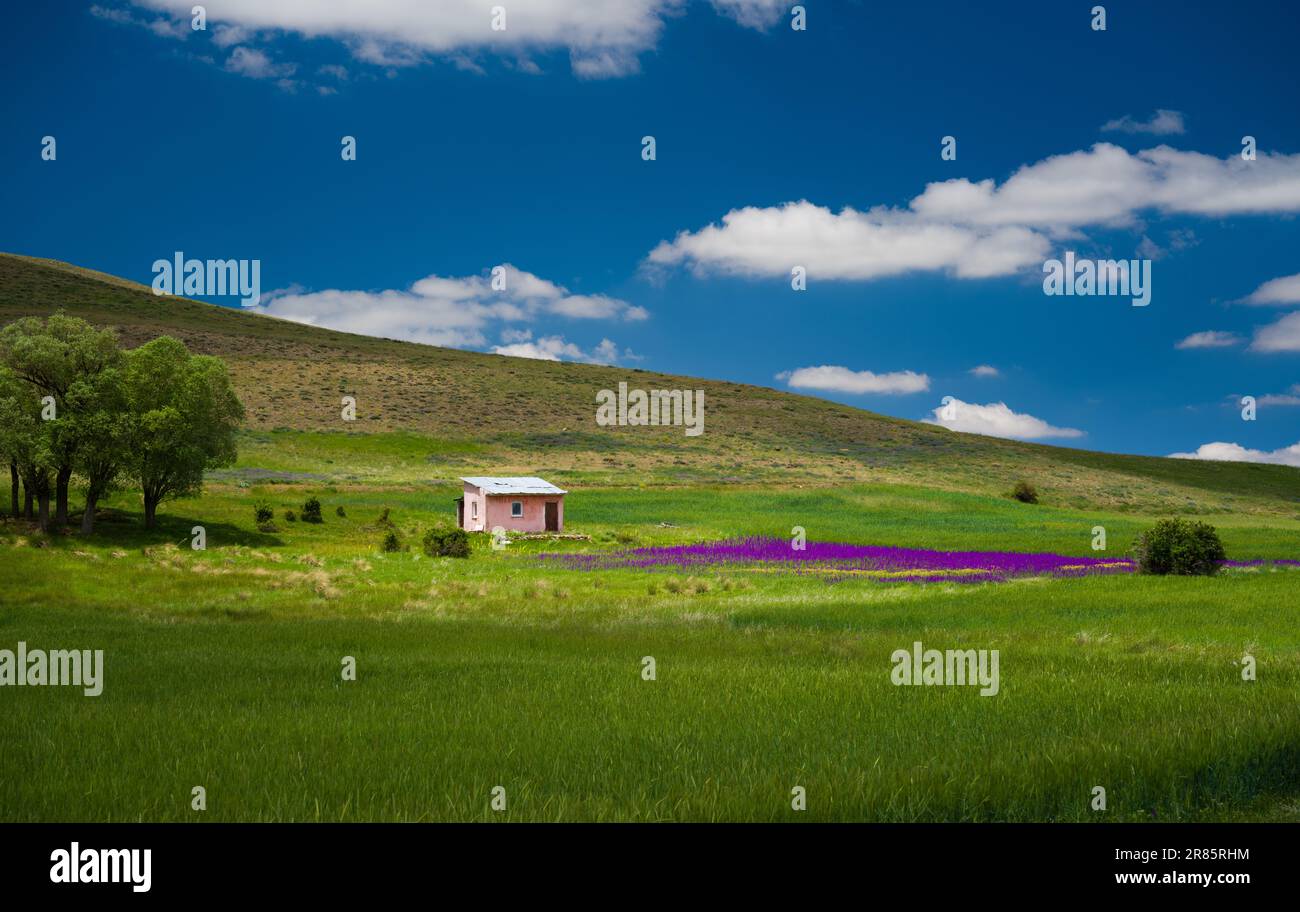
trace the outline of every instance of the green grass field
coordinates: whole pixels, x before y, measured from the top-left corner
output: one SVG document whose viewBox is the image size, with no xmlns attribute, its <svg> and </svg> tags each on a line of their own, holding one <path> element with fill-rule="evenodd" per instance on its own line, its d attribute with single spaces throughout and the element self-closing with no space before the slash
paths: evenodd
<svg viewBox="0 0 1300 912">
<path fill-rule="evenodd" d="M 1020 504 L 1004 498 L 884 485 L 781 491 L 744 487 L 580 490 L 569 496 L 568 529 L 593 535 L 593 542 L 519 542 L 500 552 L 479 541 L 468 561 L 421 556 L 419 531 L 450 512 L 454 487 L 375 482 L 362 458 L 354 484 L 312 478 L 254 484 L 235 472 L 201 497 L 168 505 L 161 529 L 146 534 L 138 522 L 138 495 L 122 495 L 94 537 L 37 537 L 10 523 L 0 535 L 0 568 L 6 607 L 0 618 L 0 647 L 101 648 L 107 652 L 104 695 L 89 699 L 74 688 L 28 688 L 5 693 L 0 818 L 11 820 L 1037 820 L 1295 819 L 1300 756 L 1298 570 L 1235 571 L 1212 579 L 1117 577 L 1018 580 L 999 584 L 887 584 L 717 570 L 697 573 L 562 570 L 536 560 L 537 552 L 691 541 L 805 526 L 813 539 L 975 550 L 1051 550 L 1088 556 L 1094 524 L 1107 527 L 1109 553 L 1123 554 L 1149 517 Z M 988 699 L 967 687 L 893 687 L 889 655 L 919 639 L 928 647 L 999 649 L 1002 692 Z M 265 434 L 240 464 L 262 452 L 267 468 L 327 477 L 356 442 Z M 1216 515 L 1231 557 L 1297 557 L 1297 520 Z M 456 460 L 464 448 L 406 437 L 365 450 Z M 326 507 L 324 524 L 286 523 L 281 515 L 315 493 Z M 383 555 L 376 520 L 386 506 L 410 551 Z M 273 502 L 280 532 L 257 532 L 251 504 Z M 1238 663 L 1247 652 L 1259 661 L 1258 681 L 1243 682 Z M 207 551 L 187 547 L 192 525 L 206 526 Z M 1108 811 L 1090 811 L 1091 788 L 1107 788 Z M 808 811 L 790 810 L 793 786 L 807 789 Z M 193 786 L 207 789 L 207 811 L 190 810 Z M 341 681 L 342 657 L 357 659 L 357 681 Z M 507 810 L 490 810 L 491 788 L 506 788 Z M 641 679 L 642 657 L 656 658 L 657 680 Z"/>
</svg>

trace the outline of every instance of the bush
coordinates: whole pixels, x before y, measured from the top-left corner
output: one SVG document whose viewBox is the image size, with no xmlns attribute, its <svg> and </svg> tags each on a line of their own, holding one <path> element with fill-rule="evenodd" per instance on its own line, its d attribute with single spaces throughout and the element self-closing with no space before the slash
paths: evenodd
<svg viewBox="0 0 1300 912">
<path fill-rule="evenodd" d="M 296 522 L 297 518 L 295 511 L 291 510 L 285 510 L 284 515 L 285 520 L 289 522 Z"/>
<path fill-rule="evenodd" d="M 1023 503 L 1034 504 L 1038 504 L 1038 493 L 1033 485 L 1023 480 L 1017 482 L 1014 488 L 1011 496 L 1015 499 Z"/>
<path fill-rule="evenodd" d="M 343 506 L 339 505 L 336 509 L 336 515 L 341 518 L 347 517 Z"/>
<path fill-rule="evenodd" d="M 377 526 L 382 527 L 392 527 L 393 524 L 389 517 L 390 508 L 385 507 L 382 512 L 376 523 Z"/>
<path fill-rule="evenodd" d="M 397 552 L 401 550 L 401 543 L 396 531 L 392 530 L 387 532 L 382 541 L 381 550 L 388 553 Z"/>
<path fill-rule="evenodd" d="M 435 557 L 443 556 L 447 557 L 468 558 L 470 554 L 470 546 L 468 534 L 463 529 L 432 529 L 425 533 L 423 540 L 423 550 L 428 556 Z"/>
<path fill-rule="evenodd" d="M 318 524 L 323 522 L 320 501 L 315 497 L 311 497 L 304 503 L 301 514 L 301 518 L 305 522 Z"/>
<path fill-rule="evenodd" d="M 274 512 L 270 504 L 263 501 L 259 501 L 254 505 L 255 515 L 255 521 L 259 526 L 264 524 L 271 523 L 274 517 Z"/>
<path fill-rule="evenodd" d="M 1141 536 L 1135 549 L 1140 572 L 1145 574 L 1210 575 L 1217 573 L 1225 556 L 1225 550 L 1215 529 L 1206 523 L 1177 519 L 1160 520 Z"/>
</svg>

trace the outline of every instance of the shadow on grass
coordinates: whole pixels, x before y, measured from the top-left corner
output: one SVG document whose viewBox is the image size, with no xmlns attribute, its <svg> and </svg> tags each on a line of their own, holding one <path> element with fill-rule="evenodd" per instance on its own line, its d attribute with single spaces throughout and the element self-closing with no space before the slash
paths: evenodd
<svg viewBox="0 0 1300 912">
<path fill-rule="evenodd" d="M 86 536 L 79 531 L 79 513 L 76 524 L 63 528 L 51 528 L 47 534 L 49 546 L 59 548 L 69 548 L 84 544 L 113 545 L 129 549 L 148 547 L 171 543 L 181 547 L 190 545 L 194 526 L 204 526 L 207 546 L 215 547 L 235 545 L 258 548 L 284 545 L 284 541 L 276 534 L 247 529 L 232 524 L 179 516 L 158 514 L 154 529 L 145 529 L 143 512 L 127 511 L 113 508 L 100 511 L 97 515 L 94 532 Z M 3 518 L 4 526 L 25 533 L 37 534 L 37 523 L 23 519 L 16 520 L 6 513 Z"/>
</svg>

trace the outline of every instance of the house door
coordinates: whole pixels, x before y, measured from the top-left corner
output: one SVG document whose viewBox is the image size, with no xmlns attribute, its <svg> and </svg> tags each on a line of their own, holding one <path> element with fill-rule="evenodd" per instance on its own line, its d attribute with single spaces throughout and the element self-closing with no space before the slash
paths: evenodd
<svg viewBox="0 0 1300 912">
<path fill-rule="evenodd" d="M 462 498 L 457 500 L 457 524 L 458 528 L 465 529 L 464 516 L 464 500 Z"/>
<path fill-rule="evenodd" d="M 558 531 L 559 527 L 558 510 L 558 502 L 545 502 L 545 527 L 546 531 Z"/>
</svg>

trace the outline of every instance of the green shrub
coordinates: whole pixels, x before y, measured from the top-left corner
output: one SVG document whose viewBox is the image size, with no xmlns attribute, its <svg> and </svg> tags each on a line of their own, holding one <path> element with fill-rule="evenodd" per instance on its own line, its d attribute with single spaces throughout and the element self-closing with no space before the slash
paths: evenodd
<svg viewBox="0 0 1300 912">
<path fill-rule="evenodd" d="M 1038 493 L 1033 485 L 1023 480 L 1017 482 L 1014 488 L 1011 496 L 1015 499 L 1023 503 L 1034 504 L 1038 504 Z"/>
<path fill-rule="evenodd" d="M 399 537 L 395 530 L 389 530 L 385 535 L 381 544 L 381 550 L 387 553 L 397 552 L 401 550 L 401 545 Z"/>
<path fill-rule="evenodd" d="M 391 528 L 393 524 L 389 517 L 390 509 L 391 508 L 385 507 L 382 512 L 376 523 L 377 526 L 382 527 L 387 527 Z"/>
<path fill-rule="evenodd" d="M 289 522 L 297 522 L 297 517 L 295 511 L 291 510 L 285 510 L 284 515 L 285 520 Z"/>
<path fill-rule="evenodd" d="M 271 523 L 274 517 L 274 511 L 270 504 L 264 501 L 260 501 L 254 504 L 255 520 L 259 526 L 264 524 Z"/>
<path fill-rule="evenodd" d="M 465 558 L 470 557 L 470 546 L 468 534 L 462 529 L 439 529 L 435 528 L 426 532 L 423 539 L 423 549 L 428 556 L 435 557 L 439 556 Z"/>
<path fill-rule="evenodd" d="M 1210 575 L 1217 573 L 1226 555 L 1221 541 L 1215 529 L 1206 523 L 1181 519 L 1166 519 L 1158 522 L 1141 536 L 1135 549 L 1140 572 L 1145 574 Z"/>
<path fill-rule="evenodd" d="M 336 515 L 341 518 L 346 517 L 346 514 L 343 506 L 339 505 L 336 509 Z"/>
<path fill-rule="evenodd" d="M 321 510 L 321 505 L 319 499 L 315 497 L 310 497 L 304 504 L 301 513 L 301 517 L 304 522 L 319 524 L 323 522 Z"/>
</svg>

